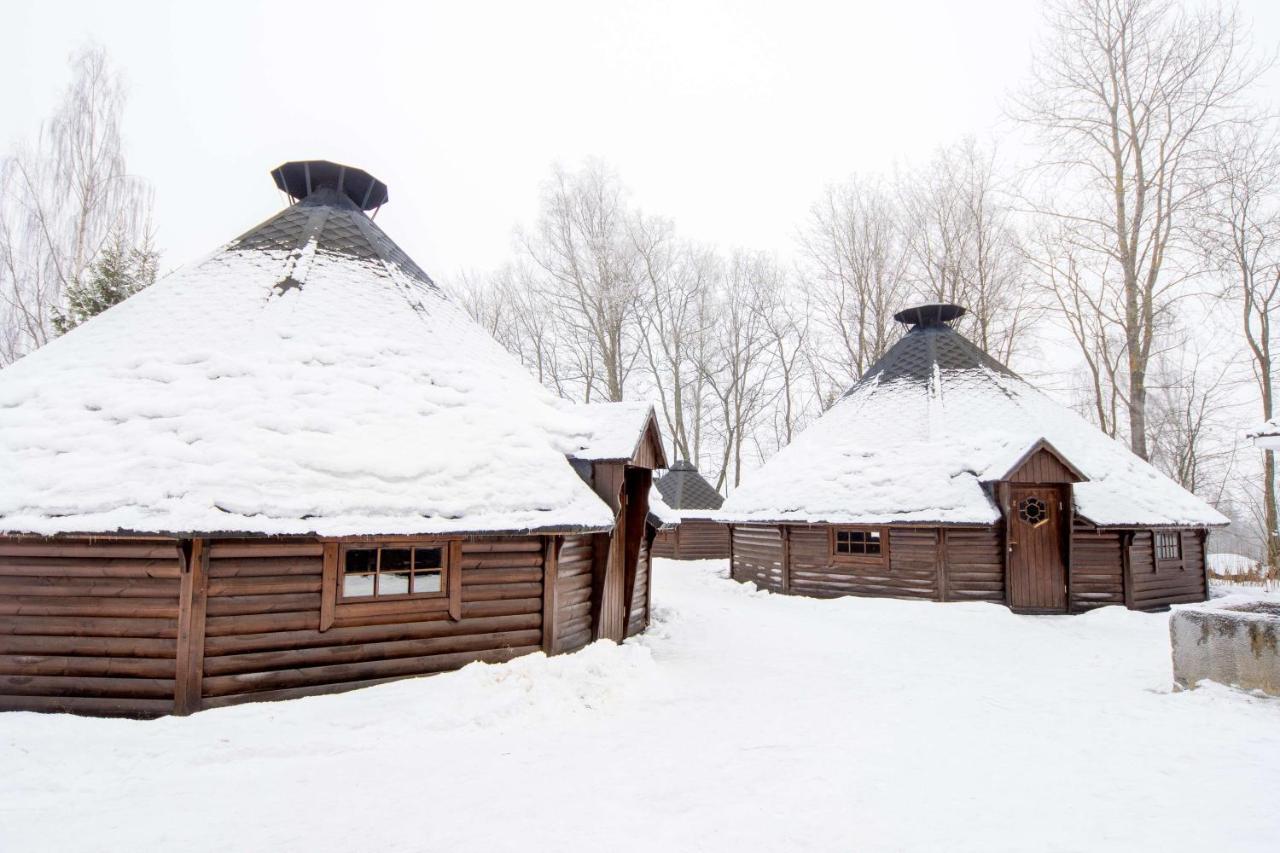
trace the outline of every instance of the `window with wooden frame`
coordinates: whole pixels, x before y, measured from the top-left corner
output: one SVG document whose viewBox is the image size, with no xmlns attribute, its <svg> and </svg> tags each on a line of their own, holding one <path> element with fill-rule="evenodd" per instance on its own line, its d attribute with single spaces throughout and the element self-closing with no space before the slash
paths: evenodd
<svg viewBox="0 0 1280 853">
<path fill-rule="evenodd" d="M 349 544 L 342 547 L 341 559 L 342 581 L 338 601 L 422 597 L 440 597 L 448 594 L 444 585 L 445 545 L 436 543 L 422 545 L 398 544 L 384 545 Z"/>
<path fill-rule="evenodd" d="M 1177 564 L 1182 565 L 1182 547 L 1180 531 L 1155 531 L 1154 536 L 1155 562 L 1157 566 Z"/>
<path fill-rule="evenodd" d="M 888 559 L 888 528 L 872 527 L 832 527 L 830 535 L 830 552 L 833 559 L 842 562 L 882 563 Z"/>
<path fill-rule="evenodd" d="M 447 613 L 453 619 L 461 619 L 461 544 L 459 540 L 425 539 L 330 542 L 324 544 L 324 576 L 322 593 L 320 630 L 326 630 L 336 624 L 357 625 L 366 619 L 385 621 L 388 616 L 402 615 L 405 622 L 434 613 Z"/>
</svg>

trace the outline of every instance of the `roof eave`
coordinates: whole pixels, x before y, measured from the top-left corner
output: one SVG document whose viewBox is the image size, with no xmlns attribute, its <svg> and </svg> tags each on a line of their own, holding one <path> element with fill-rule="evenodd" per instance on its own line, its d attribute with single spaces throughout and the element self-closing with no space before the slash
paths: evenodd
<svg viewBox="0 0 1280 853">
<path fill-rule="evenodd" d="M 52 533 L 24 530 L 0 530 L 0 540 L 11 538 L 59 539 L 72 538 L 109 539 L 115 538 L 173 540 L 196 538 L 209 539 L 231 538 L 244 539 L 314 538 L 321 539 L 375 539 L 381 537 L 477 537 L 523 535 L 567 535 L 611 532 L 616 525 L 611 524 L 566 524 L 531 527 L 486 528 L 433 531 L 407 530 L 388 530 L 364 534 L 332 534 L 316 532 L 265 533 L 260 531 L 227 529 L 221 530 L 151 530 L 147 531 L 120 529 L 109 531 L 91 529 L 60 531 Z"/>
</svg>

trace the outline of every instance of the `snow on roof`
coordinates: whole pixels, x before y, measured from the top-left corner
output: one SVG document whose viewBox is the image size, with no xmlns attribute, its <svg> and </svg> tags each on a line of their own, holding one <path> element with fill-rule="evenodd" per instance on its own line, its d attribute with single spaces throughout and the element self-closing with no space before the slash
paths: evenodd
<svg viewBox="0 0 1280 853">
<path fill-rule="evenodd" d="M 664 500 L 655 483 L 651 485 L 648 501 L 649 505 L 649 515 L 659 529 L 668 529 L 679 525 L 681 518 L 680 513 L 669 506 Z"/>
<path fill-rule="evenodd" d="M 1245 436 L 1252 440 L 1254 445 L 1262 449 L 1275 450 L 1280 450 L 1280 418 L 1274 418 L 1247 431 Z"/>
<path fill-rule="evenodd" d="M 1226 518 L 1075 413 L 1048 398 L 944 324 L 914 328 L 827 412 L 732 493 L 720 513 L 722 520 L 791 522 L 992 524 L 1002 517 L 988 486 L 1040 441 L 1046 441 L 1088 479 L 1074 486 L 1076 511 L 1099 526 L 1226 525 Z"/>
<path fill-rule="evenodd" d="M 569 408 L 586 423 L 585 432 L 577 436 L 577 447 L 568 453 L 572 458 L 596 462 L 627 460 L 632 459 L 639 447 L 650 419 L 654 417 L 653 405 L 649 403 L 624 401 L 578 404 Z"/>
<path fill-rule="evenodd" d="M 435 533 L 610 528 L 611 512 L 574 471 L 565 454 L 574 448 L 581 425 L 456 305 L 348 199 L 321 189 L 186 270 L 174 274 L 0 372 L 0 531 L 46 534 L 104 532 L 315 534 Z"/>
</svg>

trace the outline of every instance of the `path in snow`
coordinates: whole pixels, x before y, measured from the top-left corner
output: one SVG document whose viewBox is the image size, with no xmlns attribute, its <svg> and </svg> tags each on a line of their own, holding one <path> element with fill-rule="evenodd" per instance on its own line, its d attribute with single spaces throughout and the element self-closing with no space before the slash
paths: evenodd
<svg viewBox="0 0 1280 853">
<path fill-rule="evenodd" d="M 1108 609 L 1079 617 L 1018 617 L 1000 607 L 857 599 L 822 601 L 768 595 L 724 579 L 724 564 L 656 562 L 656 623 L 646 636 L 621 647 L 599 644 L 570 657 L 535 657 L 336 696 L 234 708 L 149 723 L 0 713 L 0 850 L 296 849 L 321 850 L 811 850 L 902 849 L 997 850 L 1274 849 L 1280 814 L 1270 793 L 1280 788 L 1280 702 L 1218 688 L 1171 693 L 1166 616 Z"/>
</svg>

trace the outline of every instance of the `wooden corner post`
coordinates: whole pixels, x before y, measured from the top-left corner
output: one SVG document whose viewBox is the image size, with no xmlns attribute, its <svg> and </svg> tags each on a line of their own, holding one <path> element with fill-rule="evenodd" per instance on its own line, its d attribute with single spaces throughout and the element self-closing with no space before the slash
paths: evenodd
<svg viewBox="0 0 1280 853">
<path fill-rule="evenodd" d="M 542 628 L 543 632 L 542 645 L 543 650 L 548 656 L 555 653 L 558 641 L 559 628 L 557 584 L 558 574 L 558 554 L 563 537 L 558 535 L 545 537 L 544 548 L 543 597 Z"/>
<path fill-rule="evenodd" d="M 180 715 L 190 714 L 201 708 L 208 574 L 209 548 L 206 540 L 197 538 L 179 547 L 182 569 L 176 655 L 174 713 Z"/>
</svg>

